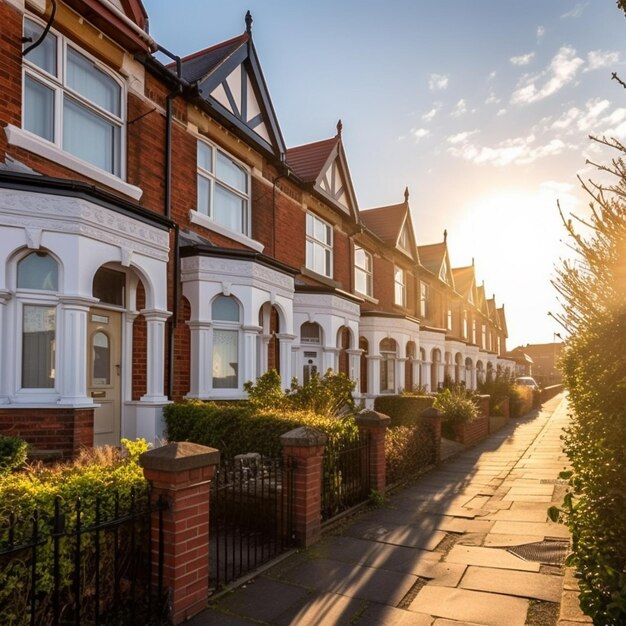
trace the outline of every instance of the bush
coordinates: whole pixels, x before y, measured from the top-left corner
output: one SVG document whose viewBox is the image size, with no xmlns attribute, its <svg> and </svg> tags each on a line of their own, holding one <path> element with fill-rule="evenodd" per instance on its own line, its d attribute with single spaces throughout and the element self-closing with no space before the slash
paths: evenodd
<svg viewBox="0 0 626 626">
<path fill-rule="evenodd" d="M 169 441 L 189 441 L 216 448 L 221 451 L 224 458 L 231 458 L 240 453 L 257 452 L 268 457 L 277 457 L 282 454 L 280 440 L 281 435 L 297 427 L 306 426 L 318 429 L 331 437 L 356 432 L 357 428 L 353 417 L 333 418 L 317 415 L 309 411 L 290 411 L 266 409 L 258 409 L 251 404 L 229 405 L 192 400 L 168 405 L 163 408 Z"/>
<path fill-rule="evenodd" d="M 564 500 L 563 515 L 572 533 L 573 554 L 569 561 L 579 576 L 581 607 L 597 625 L 614 626 L 626 624 L 626 493 L 623 488 L 626 470 L 626 279 L 626 148 L 617 142 L 600 140 L 618 150 L 618 155 L 609 166 L 599 168 L 618 177 L 614 184 L 583 186 L 592 198 L 592 214 L 584 235 L 578 234 L 571 221 L 564 222 L 578 256 L 574 263 L 564 262 L 558 273 L 557 288 L 563 300 L 563 323 L 569 332 L 561 363 L 573 413 L 571 424 L 565 435 L 565 450 L 570 459 L 573 471 L 569 478 L 571 491 Z"/>
<path fill-rule="evenodd" d="M 418 423 L 411 426 L 398 426 L 387 429 L 385 444 L 386 474 L 387 483 L 392 484 L 411 477 L 435 462 L 436 458 L 435 438 L 430 425 L 425 423 Z"/>
<path fill-rule="evenodd" d="M 418 396 L 403 394 L 401 395 L 392 395 L 378 396 L 374 402 L 374 409 L 377 411 L 387 415 L 391 418 L 390 427 L 403 426 L 410 426 L 415 424 L 418 420 L 422 412 L 433 405 L 434 400 L 434 396 Z"/>
<path fill-rule="evenodd" d="M 482 394 L 487 394 L 491 396 L 490 405 L 490 413 L 493 415 L 498 415 L 498 407 L 505 397 L 509 397 L 509 408 L 511 417 L 519 417 L 528 413 L 533 407 L 533 394 L 531 388 L 515 383 L 516 374 L 508 369 L 497 368 L 496 374 L 491 381 L 487 381 L 478 385 L 478 391 Z"/>
<path fill-rule="evenodd" d="M 19 437 L 5 436 L 0 435 L 0 476 L 9 473 L 22 467 L 26 461 L 28 449 L 28 443 Z"/>
<path fill-rule="evenodd" d="M 473 421 L 478 417 L 478 408 L 473 396 L 472 392 L 463 388 L 456 387 L 442 390 L 436 397 L 433 406 L 441 411 L 443 415 L 443 421 L 452 426 L 459 425 Z"/>
</svg>

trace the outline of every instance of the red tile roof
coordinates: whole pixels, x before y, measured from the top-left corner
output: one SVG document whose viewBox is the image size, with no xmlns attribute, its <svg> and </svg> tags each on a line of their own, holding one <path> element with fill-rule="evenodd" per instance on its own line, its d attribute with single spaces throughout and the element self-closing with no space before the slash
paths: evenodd
<svg viewBox="0 0 626 626">
<path fill-rule="evenodd" d="M 338 136 L 335 137 L 295 147 L 289 148 L 286 153 L 286 160 L 288 165 L 293 171 L 302 181 L 311 183 L 316 181 L 338 141 Z"/>
<path fill-rule="evenodd" d="M 385 242 L 394 245 L 396 244 L 400 231 L 405 220 L 408 209 L 408 205 L 405 203 L 392 205 L 361 211 L 360 216 L 362 221 L 366 227 Z"/>
<path fill-rule="evenodd" d="M 463 295 L 467 295 L 471 287 L 474 277 L 474 266 L 466 266 L 468 267 L 456 268 L 452 268 L 452 274 L 457 292 Z"/>
<path fill-rule="evenodd" d="M 440 243 L 417 246 L 421 265 L 433 273 L 438 276 L 446 251 L 446 245 L 444 241 Z"/>
</svg>

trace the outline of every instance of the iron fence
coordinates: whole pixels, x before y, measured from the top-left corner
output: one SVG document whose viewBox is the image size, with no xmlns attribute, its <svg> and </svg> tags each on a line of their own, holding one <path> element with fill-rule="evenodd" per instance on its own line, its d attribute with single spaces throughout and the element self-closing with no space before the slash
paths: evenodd
<svg viewBox="0 0 626 626">
<path fill-rule="evenodd" d="M 122 499 L 116 493 L 106 502 L 99 498 L 88 508 L 82 499 L 77 499 L 68 511 L 56 497 L 53 512 L 35 511 L 30 519 L 21 519 L 11 511 L 0 525 L 0 623 L 18 626 L 51 625 L 161 624 L 165 622 L 165 598 L 163 592 L 163 512 L 167 505 L 161 498 L 151 503 L 149 491 L 144 491 Z M 154 537 L 151 532 L 151 517 L 158 516 L 158 532 Z"/>
<path fill-rule="evenodd" d="M 327 521 L 354 506 L 368 499 L 370 491 L 370 439 L 368 433 L 359 433 L 354 435 L 329 438 L 326 444 L 323 461 L 322 494 L 322 522 Z"/>
<path fill-rule="evenodd" d="M 256 455 L 246 455 L 233 461 L 223 461 L 217 471 L 212 483 L 210 498 L 210 592 L 214 592 L 271 560 L 292 546 L 294 541 L 293 530 L 293 462 L 266 458 Z"/>
</svg>

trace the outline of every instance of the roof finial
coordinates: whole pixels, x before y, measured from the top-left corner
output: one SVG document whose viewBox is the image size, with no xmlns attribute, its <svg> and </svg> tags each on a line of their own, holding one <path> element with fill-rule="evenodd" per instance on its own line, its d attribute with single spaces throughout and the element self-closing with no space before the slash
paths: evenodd
<svg viewBox="0 0 626 626">
<path fill-rule="evenodd" d="M 249 9 L 246 13 L 245 17 L 246 31 L 249 34 L 251 34 L 253 19 L 250 11 Z"/>
<path fill-rule="evenodd" d="M 336 126 L 337 132 L 337 137 L 341 137 L 343 125 L 341 119 L 339 119 Z"/>
<path fill-rule="evenodd" d="M 404 195 L 405 203 L 407 203 L 409 199 L 409 191 L 408 186 L 406 186 L 404 191 Z"/>
<path fill-rule="evenodd" d="M 472 257 L 472 267 L 476 266 L 475 265 L 475 259 L 476 258 Z"/>
<path fill-rule="evenodd" d="M 443 234 L 444 236 L 444 243 L 448 242 L 447 241 L 447 237 L 448 233 L 447 234 L 447 229 L 445 229 Z"/>
</svg>

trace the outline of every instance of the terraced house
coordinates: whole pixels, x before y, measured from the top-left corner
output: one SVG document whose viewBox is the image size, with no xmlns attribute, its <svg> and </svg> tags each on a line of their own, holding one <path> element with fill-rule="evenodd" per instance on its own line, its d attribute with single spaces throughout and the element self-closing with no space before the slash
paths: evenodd
<svg viewBox="0 0 626 626">
<path fill-rule="evenodd" d="M 38 447 L 71 455 L 82 445 L 117 444 L 121 436 L 161 437 L 162 405 L 181 398 L 232 399 L 244 397 L 243 384 L 276 367 L 285 383 L 333 368 L 357 380 L 357 394 L 368 401 L 380 394 L 421 387 L 434 391 L 448 377 L 472 387 L 501 363 L 507 334 L 504 313 L 477 283 L 473 267 L 453 269 L 445 242 L 418 246 L 419 226 L 412 223 L 408 190 L 398 193 L 399 204 L 362 211 L 357 203 L 339 122 L 330 137 L 308 145 L 287 147 L 267 88 L 252 34 L 252 17 L 247 14 L 243 33 L 180 60 L 148 35 L 146 11 L 138 0 L 0 0 L 0 85 L 3 95 L 0 105 L 0 432 L 22 435 Z"/>
</svg>

